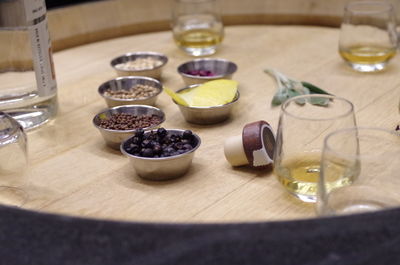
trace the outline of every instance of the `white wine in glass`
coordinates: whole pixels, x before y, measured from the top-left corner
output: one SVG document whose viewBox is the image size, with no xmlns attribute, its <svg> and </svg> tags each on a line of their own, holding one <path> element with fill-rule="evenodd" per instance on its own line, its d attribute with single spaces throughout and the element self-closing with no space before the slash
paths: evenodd
<svg viewBox="0 0 400 265">
<path fill-rule="evenodd" d="M 286 101 L 282 106 L 278 128 L 276 145 L 274 155 L 274 171 L 282 185 L 294 196 L 305 202 L 315 202 L 317 194 L 317 186 L 320 174 L 320 164 L 324 137 L 331 132 L 340 128 L 352 127 L 356 125 L 353 105 L 349 100 L 329 95 L 311 94 L 294 97 Z M 339 180 L 336 182 L 332 182 L 332 185 L 345 185 L 345 180 Z M 312 104 L 312 102 L 321 102 L 322 99 L 328 104 L 324 106 L 316 104 Z"/>
<path fill-rule="evenodd" d="M 391 59 L 396 55 L 398 38 L 396 31 L 396 20 L 393 7 L 390 3 L 382 2 L 366 2 L 352 2 L 346 5 L 343 20 L 341 27 L 339 45 L 339 53 L 344 60 L 354 69 L 361 72 L 371 72 L 383 70 Z"/>
<path fill-rule="evenodd" d="M 219 10 L 218 4 L 218 0 L 175 0 L 172 12 L 172 23 L 171 23 L 174 40 L 178 47 L 190 55 L 195 56 L 203 56 L 213 54 L 216 52 L 217 48 L 224 38 L 224 29 Z"/>
</svg>

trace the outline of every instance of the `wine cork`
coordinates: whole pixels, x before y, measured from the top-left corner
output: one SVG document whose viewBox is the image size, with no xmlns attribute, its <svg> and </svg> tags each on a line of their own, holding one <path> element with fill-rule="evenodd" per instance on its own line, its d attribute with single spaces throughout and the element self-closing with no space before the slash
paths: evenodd
<svg viewBox="0 0 400 265">
<path fill-rule="evenodd" d="M 224 152 L 225 156 L 229 163 L 233 166 L 241 166 L 246 165 L 249 163 L 243 147 L 242 135 L 237 135 L 239 136 L 234 136 L 227 139 L 224 143 Z"/>
<path fill-rule="evenodd" d="M 273 153 L 275 145 L 275 137 L 271 126 L 265 121 L 262 120 L 251 123 L 245 125 L 241 135 L 231 137 L 226 140 L 224 144 L 224 149 L 225 157 L 232 166 L 238 166 L 249 165 L 253 167 L 257 167 L 266 166 L 273 163 Z"/>
</svg>

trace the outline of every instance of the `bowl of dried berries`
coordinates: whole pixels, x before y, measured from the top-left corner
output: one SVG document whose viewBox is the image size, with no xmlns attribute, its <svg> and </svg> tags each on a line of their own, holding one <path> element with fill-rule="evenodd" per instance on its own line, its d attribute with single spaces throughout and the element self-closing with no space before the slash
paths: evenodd
<svg viewBox="0 0 400 265">
<path fill-rule="evenodd" d="M 157 80 L 152 78 L 147 77 L 133 76 L 127 76 L 123 77 L 119 77 L 108 81 L 99 86 L 98 92 L 105 100 L 109 108 L 110 107 L 125 105 L 155 105 L 158 95 L 163 91 L 163 87 L 161 83 Z"/>
<path fill-rule="evenodd" d="M 127 105 L 123 106 L 119 106 L 107 109 L 97 114 L 93 119 L 93 124 L 100 132 L 109 147 L 119 150 L 122 141 L 130 137 L 135 135 L 138 130 L 151 130 L 159 127 L 165 120 L 165 115 L 163 111 L 155 107 L 144 105 Z"/>
<path fill-rule="evenodd" d="M 163 54 L 154 52 L 136 52 L 134 53 L 127 53 L 123 55 L 119 56 L 115 58 L 111 61 L 111 65 L 116 71 L 119 76 L 143 76 L 161 79 L 162 69 L 168 61 L 167 56 Z"/>
<path fill-rule="evenodd" d="M 230 61 L 223 59 L 202 58 L 204 59 L 197 59 L 183 63 L 176 69 L 181 76 L 186 85 L 199 84 L 209 81 L 217 79 L 231 79 L 233 74 L 237 71 L 237 65 Z"/>
<path fill-rule="evenodd" d="M 201 144 L 200 137 L 190 130 L 170 129 L 158 128 L 158 129 L 145 132 L 142 130 L 137 132 L 134 136 L 129 138 L 122 143 L 120 147 L 122 153 L 128 157 L 136 172 L 140 177 L 151 180 L 164 180 L 173 179 L 184 175 L 189 170 L 195 152 Z"/>
</svg>

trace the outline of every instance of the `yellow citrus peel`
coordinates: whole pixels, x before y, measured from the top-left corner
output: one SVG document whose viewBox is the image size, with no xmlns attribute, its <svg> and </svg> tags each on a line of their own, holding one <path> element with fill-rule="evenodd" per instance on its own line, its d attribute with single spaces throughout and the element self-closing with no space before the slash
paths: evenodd
<svg viewBox="0 0 400 265">
<path fill-rule="evenodd" d="M 170 95 L 178 104 L 186 106 L 199 107 L 208 107 L 222 105 L 227 103 L 232 102 L 236 95 L 237 91 L 238 82 L 233 80 L 221 79 L 217 80 L 209 81 L 203 84 L 193 88 L 182 91 L 183 92 L 176 93 L 169 89 L 165 89 L 168 95 Z"/>
</svg>

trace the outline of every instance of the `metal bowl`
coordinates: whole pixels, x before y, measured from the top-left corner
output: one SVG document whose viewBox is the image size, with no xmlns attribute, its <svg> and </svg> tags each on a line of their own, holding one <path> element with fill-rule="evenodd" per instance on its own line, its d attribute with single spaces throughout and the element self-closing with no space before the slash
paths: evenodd
<svg viewBox="0 0 400 265">
<path fill-rule="evenodd" d="M 109 108 L 110 107 L 125 105 L 154 105 L 156 101 L 159 94 L 163 91 L 163 87 L 161 83 L 157 80 L 152 78 L 147 77 L 133 76 L 127 76 L 123 77 L 119 77 L 108 81 L 104 83 L 98 88 L 98 92 L 105 100 Z M 121 91 L 126 91 L 139 84 L 154 87 L 158 90 L 154 95 L 149 97 L 137 99 L 123 99 L 112 97 L 105 95 L 106 90 Z"/>
<path fill-rule="evenodd" d="M 167 56 L 163 54 L 154 52 L 136 52 L 134 53 L 127 53 L 123 55 L 119 56 L 115 58 L 111 61 L 111 65 L 116 71 L 119 76 L 131 76 L 129 75 L 138 76 L 144 76 L 153 78 L 160 79 L 162 71 L 162 69 L 168 61 Z M 154 67 L 150 68 L 146 68 L 138 70 L 130 70 L 124 69 L 118 66 L 119 65 L 138 59 L 139 58 L 152 58 L 161 62 L 161 65 Z"/>
<path fill-rule="evenodd" d="M 181 64 L 177 69 L 178 72 L 182 77 L 186 85 L 199 84 L 209 81 L 219 79 L 231 79 L 233 74 L 237 71 L 237 65 L 230 61 L 223 59 L 218 59 L 204 58 L 202 59 L 197 59 Z M 210 71 L 216 75 L 210 76 L 201 76 L 191 75 L 187 73 L 190 71 L 198 71 L 201 70 Z"/>
<path fill-rule="evenodd" d="M 173 101 L 179 108 L 185 120 L 190 123 L 206 125 L 209 124 L 213 124 L 221 122 L 229 118 L 231 114 L 231 110 L 238 101 L 240 97 L 239 91 L 237 91 L 235 98 L 230 102 L 223 105 L 214 106 L 210 107 L 193 107 L 181 105 L 174 100 Z M 179 90 L 176 92 L 178 93 L 187 89 L 193 88 L 200 85 L 192 85 Z"/>
<path fill-rule="evenodd" d="M 189 169 L 193 159 L 195 151 L 197 150 L 201 143 L 200 137 L 194 133 L 193 133 L 196 143 L 193 149 L 185 153 L 178 155 L 168 157 L 158 158 L 152 158 L 136 156 L 131 154 L 126 151 L 127 145 L 129 145 L 133 137 L 129 138 L 122 143 L 120 147 L 122 153 L 128 157 L 136 172 L 139 176 L 145 179 L 152 180 L 167 180 L 177 178 L 184 175 Z M 182 134 L 185 130 L 175 129 L 169 129 L 166 131 L 170 134 Z"/>
<path fill-rule="evenodd" d="M 163 111 L 155 107 L 144 105 L 127 105 L 123 106 L 119 106 L 107 109 L 97 114 L 93 119 L 93 123 L 95 127 L 99 130 L 105 141 L 108 146 L 119 151 L 121 142 L 130 137 L 135 135 L 137 129 L 125 130 L 119 130 L 107 129 L 100 126 L 101 120 L 108 119 L 114 114 L 121 113 L 126 113 L 139 116 L 146 115 L 156 115 L 162 119 L 160 123 L 153 126 L 142 128 L 144 130 L 151 130 L 159 127 L 165 120 L 165 115 Z"/>
</svg>

